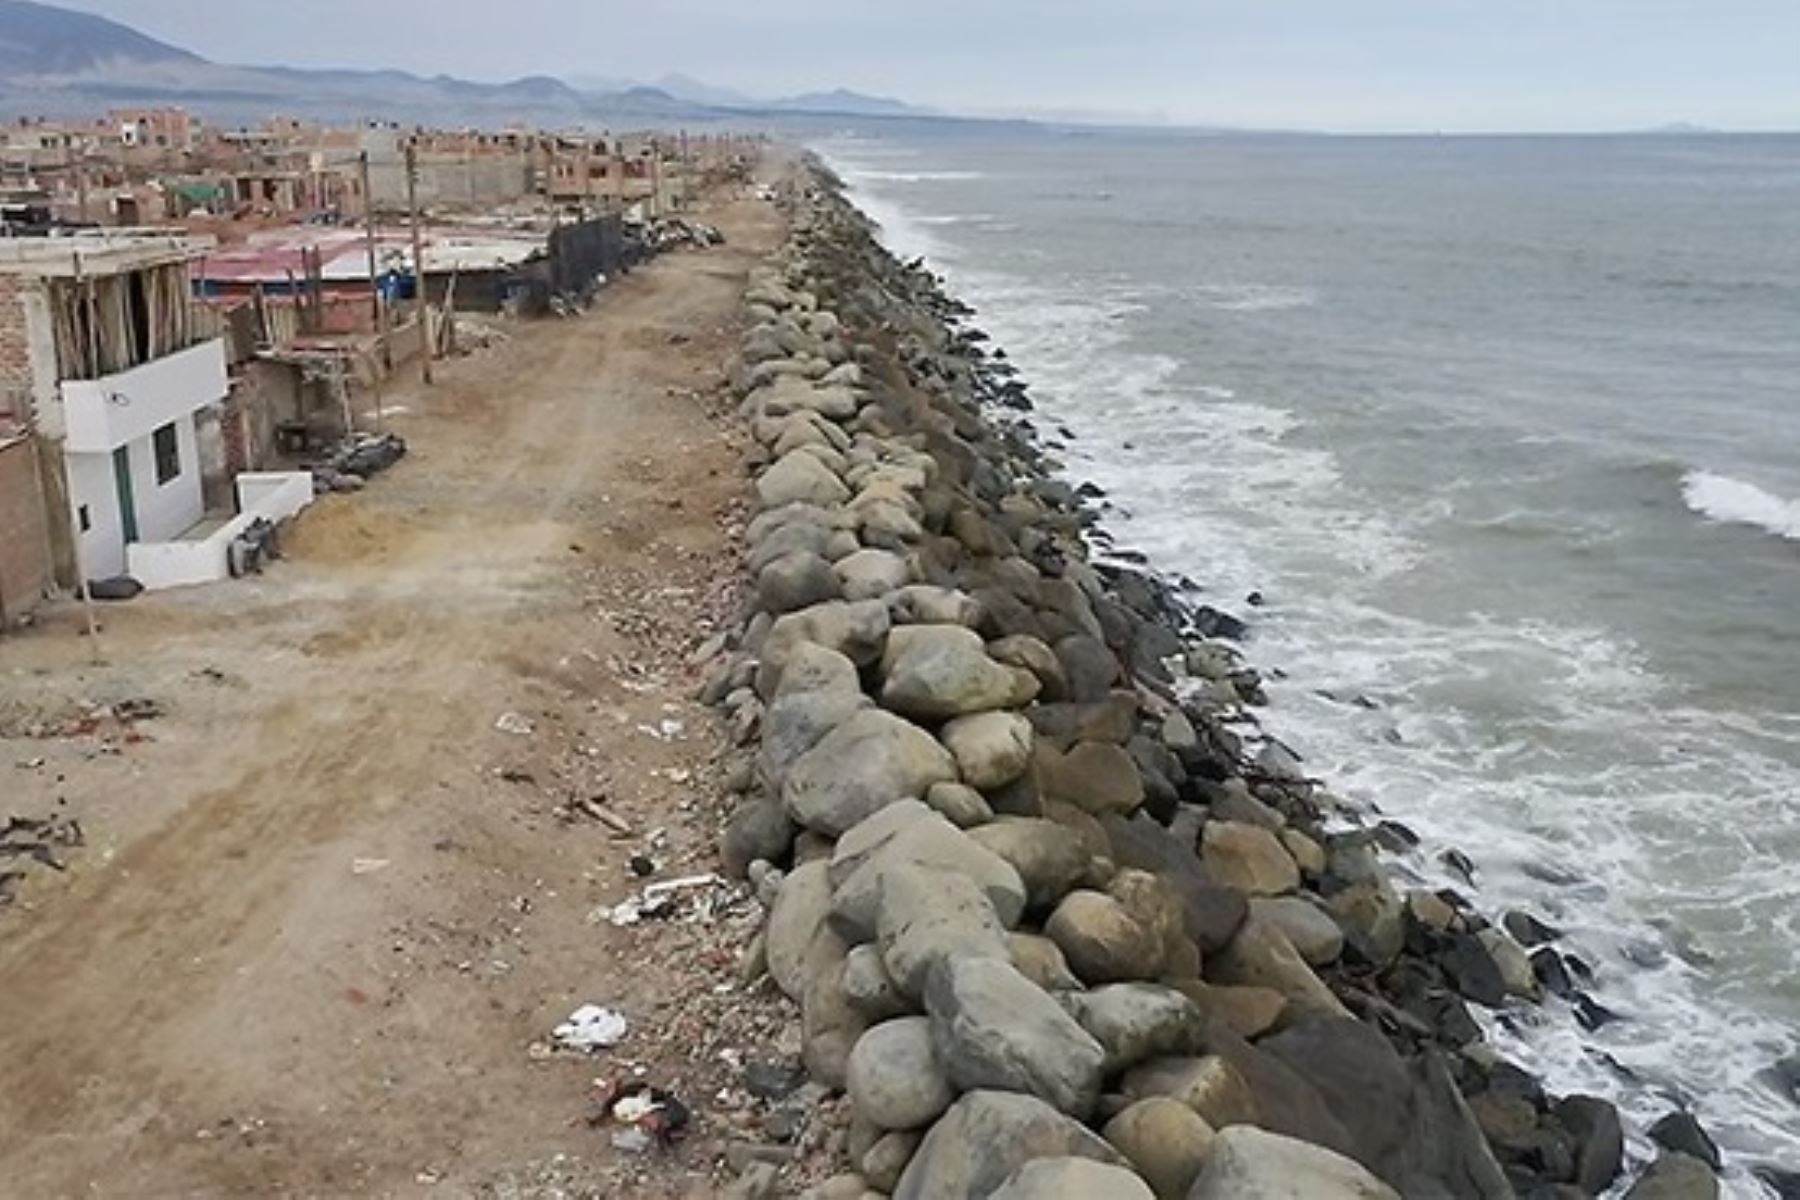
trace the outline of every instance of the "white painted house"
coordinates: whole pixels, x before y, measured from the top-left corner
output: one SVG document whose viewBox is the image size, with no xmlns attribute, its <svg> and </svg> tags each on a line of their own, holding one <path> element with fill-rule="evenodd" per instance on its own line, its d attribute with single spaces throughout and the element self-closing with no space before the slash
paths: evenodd
<svg viewBox="0 0 1800 1200">
<path fill-rule="evenodd" d="M 0 241 L 0 406 L 25 416 L 49 453 L 42 456 L 51 535 L 64 574 L 101 579 L 129 572 L 132 546 L 177 540 L 204 515 L 196 417 L 203 409 L 222 402 L 229 388 L 225 344 L 192 303 L 187 264 L 207 251 L 211 240 L 156 236 L 85 236 Z"/>
</svg>

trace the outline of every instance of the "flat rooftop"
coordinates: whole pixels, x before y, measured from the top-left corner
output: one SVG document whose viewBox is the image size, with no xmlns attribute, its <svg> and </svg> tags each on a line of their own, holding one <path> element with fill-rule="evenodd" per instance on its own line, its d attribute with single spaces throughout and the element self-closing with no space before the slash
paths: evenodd
<svg viewBox="0 0 1800 1200">
<path fill-rule="evenodd" d="M 44 277 L 91 277 L 119 273 L 202 258 L 216 243 L 214 238 L 172 235 L 165 232 L 127 233 L 110 231 L 47 237 L 0 238 L 0 273 Z"/>
</svg>

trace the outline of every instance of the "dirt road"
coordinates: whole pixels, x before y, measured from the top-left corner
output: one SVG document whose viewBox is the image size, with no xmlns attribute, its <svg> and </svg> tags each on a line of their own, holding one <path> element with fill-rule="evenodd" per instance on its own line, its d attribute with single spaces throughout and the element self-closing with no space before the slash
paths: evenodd
<svg viewBox="0 0 1800 1200">
<path fill-rule="evenodd" d="M 0 644 L 0 816 L 65 806 L 87 834 L 64 873 L 34 870 L 0 920 L 0 1196 L 712 1195 L 704 1155 L 626 1156 L 582 1123 L 587 1086 L 622 1063 L 645 1062 L 659 1083 L 707 1089 L 717 1030 L 700 1000 L 733 977 L 724 942 L 750 915 L 619 929 L 592 914 L 641 887 L 629 859 L 665 878 L 711 868 L 720 729 L 695 703 L 684 657 L 722 611 L 731 550 L 721 527 L 745 493 L 738 454 L 707 406 L 716 405 L 745 271 L 778 232 L 768 205 L 742 200 L 713 213 L 732 241 L 723 250 L 674 254 L 619 282 L 587 317 L 514 327 L 509 342 L 443 366 L 439 385 L 388 396 L 414 453 L 359 495 L 326 497 L 300 520 L 282 562 L 258 579 L 158 595 L 104 610 L 103 665 L 92 666 L 72 608 Z M 634 1031 L 617 1053 L 588 1061 L 531 1054 L 527 1048 L 586 1000 L 622 1008 Z M 62 715 L 132 697 L 150 697 L 164 712 L 131 728 L 57 726 Z M 576 798 L 621 818 L 631 833 L 562 809 Z M 504 713 L 524 718 L 529 734 L 495 728 Z"/>
</svg>

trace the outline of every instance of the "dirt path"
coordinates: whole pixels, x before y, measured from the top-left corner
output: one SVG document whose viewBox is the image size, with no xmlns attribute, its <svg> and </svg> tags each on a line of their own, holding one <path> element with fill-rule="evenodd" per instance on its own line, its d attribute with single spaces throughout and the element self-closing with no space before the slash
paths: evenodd
<svg viewBox="0 0 1800 1200">
<path fill-rule="evenodd" d="M 105 612 L 104 666 L 89 665 L 75 612 L 60 609 L 31 633 L 0 642 L 0 816 L 65 804 L 88 836 L 63 874 L 34 870 L 0 921 L 0 1191 L 5 1196 L 712 1194 L 703 1153 L 633 1159 L 580 1122 L 591 1080 L 622 1063 L 646 1062 L 660 1082 L 703 1088 L 717 1030 L 693 996 L 728 986 L 731 959 L 721 948 L 749 914 L 619 929 L 591 915 L 642 886 L 627 863 L 641 853 L 660 879 L 710 869 L 719 729 L 694 703 L 684 656 L 722 610 L 730 549 L 722 528 L 744 492 L 738 454 L 712 418 L 745 271 L 777 234 L 768 206 L 745 200 L 713 214 L 732 240 L 726 249 L 670 256 L 618 283 L 586 318 L 515 327 L 510 342 L 445 366 L 439 387 L 389 396 L 415 452 L 358 496 L 324 498 L 296 527 L 285 560 L 260 579 L 150 597 Z M 585 1000 L 623 1008 L 634 1032 L 617 1054 L 593 1061 L 531 1055 L 527 1047 Z M 165 714 L 122 730 L 24 736 L 79 705 L 151 697 Z M 630 835 L 558 807 L 579 797 L 624 818 Z M 526 718 L 528 736 L 495 728 L 503 712 Z"/>
</svg>

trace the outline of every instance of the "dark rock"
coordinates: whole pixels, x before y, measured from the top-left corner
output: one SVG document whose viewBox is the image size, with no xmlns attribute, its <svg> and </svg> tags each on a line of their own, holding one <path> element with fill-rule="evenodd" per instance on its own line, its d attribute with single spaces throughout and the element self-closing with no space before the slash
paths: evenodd
<svg viewBox="0 0 1800 1200">
<path fill-rule="evenodd" d="M 1684 1111 L 1676 1111 L 1669 1114 L 1652 1125 L 1648 1132 L 1651 1139 L 1664 1149 L 1686 1154 L 1703 1162 L 1715 1172 L 1721 1169 L 1722 1163 L 1718 1147 L 1693 1115 Z"/>
<path fill-rule="evenodd" d="M 1242 641 L 1248 636 L 1249 628 L 1245 622 L 1211 606 L 1202 605 L 1195 609 L 1193 617 L 1195 629 L 1204 637 Z"/>
<path fill-rule="evenodd" d="M 1763 1164 L 1753 1169 L 1753 1175 L 1773 1191 L 1780 1200 L 1800 1200 L 1800 1172 Z"/>
<path fill-rule="evenodd" d="M 1561 931 L 1526 913 L 1515 910 L 1505 914 L 1502 923 L 1507 932 L 1521 945 L 1529 949 L 1560 939 L 1563 935 Z"/>
<path fill-rule="evenodd" d="M 1061 666 L 1072 699 L 1078 702 L 1091 702 L 1105 699 L 1120 675 L 1120 666 L 1116 655 L 1104 643 L 1090 636 L 1078 635 L 1063 638 L 1055 644 L 1054 651 Z"/>
<path fill-rule="evenodd" d="M 779 1061 L 758 1060 L 748 1064 L 745 1069 L 743 1079 L 745 1089 L 758 1098 L 766 1100 L 781 1100 L 796 1091 L 806 1080 L 805 1071 L 799 1064 Z"/>
<path fill-rule="evenodd" d="M 1228 946 L 1249 915 L 1246 897 L 1228 888 L 1216 885 L 1206 876 L 1191 844 L 1185 844 L 1146 814 L 1140 814 L 1128 819 L 1111 814 L 1100 819 L 1112 848 L 1112 855 L 1118 866 L 1133 868 L 1159 875 L 1176 890 L 1182 901 L 1187 935 L 1197 942 L 1204 955 L 1216 953 Z"/>
<path fill-rule="evenodd" d="M 1562 956 L 1551 947 L 1543 946 L 1533 952 L 1530 959 L 1536 978 L 1545 991 L 1552 995 L 1566 998 L 1576 990 Z"/>
<path fill-rule="evenodd" d="M 1440 961 L 1444 969 L 1460 993 L 1469 999 L 1490 1008 L 1500 1008 L 1506 999 L 1505 982 L 1497 965 L 1488 951 L 1473 934 L 1453 935 Z"/>
<path fill-rule="evenodd" d="M 1670 1152 L 1660 1157 L 1632 1186 L 1625 1194 L 1625 1200 L 1718 1200 L 1719 1187 L 1716 1175 L 1706 1164 L 1686 1154 Z"/>
<path fill-rule="evenodd" d="M 1307 1082 L 1351 1139 L 1349 1153 L 1406 1196 L 1504 1197 L 1510 1195 L 1503 1174 L 1440 1056 L 1433 1053 L 1406 1064 L 1377 1030 L 1361 1021 L 1307 1018 L 1259 1043 L 1259 1050 L 1284 1063 Z"/>
<path fill-rule="evenodd" d="M 722 857 L 728 873 L 735 878 L 744 878 L 751 863 L 760 859 L 779 864 L 786 860 L 799 829 L 791 820 L 781 802 L 773 796 L 750 796 L 738 805 L 728 822 L 722 838 Z"/>
<path fill-rule="evenodd" d="M 1598 1097 L 1575 1095 L 1561 1100 L 1555 1107 L 1555 1117 L 1573 1138 L 1575 1153 L 1573 1182 L 1589 1195 L 1599 1195 L 1609 1188 L 1622 1169 L 1624 1149 L 1623 1131 L 1616 1107 Z"/>
<path fill-rule="evenodd" d="M 1620 1019 L 1618 1014 L 1595 1001 L 1588 995 L 1578 992 L 1571 998 L 1577 1022 L 1589 1032 L 1594 1032 Z"/>
</svg>

